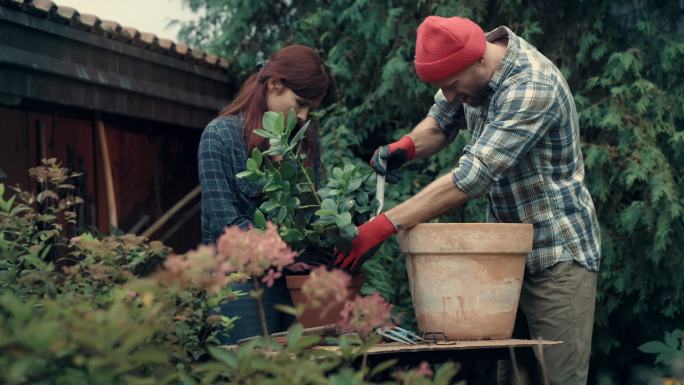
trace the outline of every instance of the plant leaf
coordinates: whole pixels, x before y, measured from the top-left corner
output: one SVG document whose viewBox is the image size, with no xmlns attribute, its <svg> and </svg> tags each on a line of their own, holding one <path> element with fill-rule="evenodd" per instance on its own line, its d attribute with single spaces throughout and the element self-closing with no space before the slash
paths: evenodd
<svg viewBox="0 0 684 385">
<path fill-rule="evenodd" d="M 337 210 L 337 205 L 334 200 L 330 199 L 324 199 L 321 204 L 321 209 L 326 210 L 334 211 L 336 214 Z"/>
<path fill-rule="evenodd" d="M 271 111 L 268 111 L 264 113 L 262 120 L 262 125 L 264 129 L 265 130 L 271 132 L 271 133 L 278 132 L 276 128 L 278 118 L 282 116 L 280 113 L 275 112 Z"/>
<path fill-rule="evenodd" d="M 301 141 L 305 134 L 307 130 L 310 123 L 310 119 L 309 121 L 305 122 L 296 134 L 292 139 L 291 141 L 291 145 L 295 146 Z"/>
<path fill-rule="evenodd" d="M 287 116 L 286 127 L 286 131 L 288 134 L 293 131 L 296 125 L 297 119 L 294 109 L 290 109 Z M 294 139 L 292 142 L 295 143 Z"/>
<path fill-rule="evenodd" d="M 664 352 L 668 350 L 668 346 L 663 343 L 664 342 L 658 341 L 652 341 L 645 343 L 638 347 L 638 350 L 643 351 L 641 352 L 652 354 L 656 354 Z"/>
<path fill-rule="evenodd" d="M 252 158 L 256 161 L 257 165 L 257 168 L 260 168 L 262 164 L 263 160 L 263 155 L 261 151 L 260 151 L 258 147 L 255 147 L 252 152 Z"/>
<path fill-rule="evenodd" d="M 337 226 L 341 228 L 341 229 L 346 227 L 350 225 L 352 222 L 352 218 L 350 213 L 348 212 L 343 212 L 337 216 L 336 222 Z"/>
<path fill-rule="evenodd" d="M 257 209 L 255 212 L 254 216 L 255 226 L 261 229 L 265 229 L 266 227 L 266 220 L 264 215 L 262 211 Z"/>
</svg>

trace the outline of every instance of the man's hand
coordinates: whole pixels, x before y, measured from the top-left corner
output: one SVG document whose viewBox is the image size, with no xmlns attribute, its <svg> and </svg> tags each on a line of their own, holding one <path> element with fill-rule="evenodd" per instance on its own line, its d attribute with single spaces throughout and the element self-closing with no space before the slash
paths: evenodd
<svg viewBox="0 0 684 385">
<path fill-rule="evenodd" d="M 385 175 L 387 183 L 396 183 L 400 180 L 402 176 L 400 168 L 403 164 L 415 157 L 415 142 L 408 136 L 404 136 L 400 140 L 384 146 L 379 147 L 374 153 L 371 159 L 370 164 L 375 171 L 381 175 Z M 386 160 L 387 168 L 382 166 L 380 159 Z"/>
<path fill-rule="evenodd" d="M 375 253 L 384 240 L 385 240 L 398 231 L 394 225 L 384 213 L 383 213 L 358 227 L 358 235 L 352 242 L 352 249 L 349 254 L 337 253 L 336 258 L 335 265 L 351 272 L 355 272 L 359 270 L 363 263 Z"/>
</svg>

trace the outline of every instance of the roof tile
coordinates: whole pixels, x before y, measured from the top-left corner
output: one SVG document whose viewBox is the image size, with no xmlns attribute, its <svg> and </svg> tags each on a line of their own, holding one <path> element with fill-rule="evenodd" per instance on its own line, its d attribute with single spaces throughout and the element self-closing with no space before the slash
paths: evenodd
<svg viewBox="0 0 684 385">
<path fill-rule="evenodd" d="M 130 27 L 122 27 L 121 34 L 127 41 L 134 41 L 135 39 L 139 39 L 140 35 L 140 33 L 136 28 Z"/>
<path fill-rule="evenodd" d="M 24 9 L 28 12 L 40 16 L 46 16 L 56 7 L 55 3 L 49 0 L 28 0 L 24 2 Z"/>
<path fill-rule="evenodd" d="M 0 4 L 15 8 L 22 8 L 24 0 L 0 0 Z"/>
<path fill-rule="evenodd" d="M 166 51 L 172 51 L 172 48 L 173 50 L 175 44 L 172 40 L 168 39 L 160 38 L 158 42 L 160 47 L 161 48 Z"/>
<path fill-rule="evenodd" d="M 140 40 L 146 45 L 150 46 L 156 43 L 158 40 L 157 36 L 155 34 L 146 32 L 141 32 L 140 36 Z"/>
<path fill-rule="evenodd" d="M 221 68 L 227 71 L 228 70 L 230 66 L 230 62 L 226 59 L 224 58 L 220 58 L 218 64 Z"/>
<path fill-rule="evenodd" d="M 73 8 L 64 6 L 58 6 L 55 11 L 51 13 L 50 18 L 52 20 L 67 24 L 70 24 L 74 18 L 78 18 L 79 12 Z"/>
<path fill-rule="evenodd" d="M 114 21 L 108 20 L 101 20 L 100 28 L 105 32 L 107 37 L 123 40 L 123 36 L 121 36 L 121 31 L 122 29 L 120 24 Z"/>
<path fill-rule="evenodd" d="M 94 31 L 100 26 L 101 20 L 97 16 L 89 14 L 80 14 L 78 18 L 75 21 L 75 25 L 84 29 Z"/>
<path fill-rule="evenodd" d="M 181 56 L 185 56 L 188 55 L 189 51 L 189 47 L 184 43 L 183 43 L 180 42 L 175 45 L 175 50 L 177 54 Z"/>
<path fill-rule="evenodd" d="M 204 51 L 200 49 L 192 48 L 190 51 L 191 57 L 197 61 L 198 62 L 202 62 L 203 59 L 205 55 L 205 53 Z"/>
<path fill-rule="evenodd" d="M 219 57 L 215 55 L 208 53 L 207 53 L 205 57 L 205 62 L 206 62 L 212 66 L 216 65 L 218 63 Z"/>
</svg>

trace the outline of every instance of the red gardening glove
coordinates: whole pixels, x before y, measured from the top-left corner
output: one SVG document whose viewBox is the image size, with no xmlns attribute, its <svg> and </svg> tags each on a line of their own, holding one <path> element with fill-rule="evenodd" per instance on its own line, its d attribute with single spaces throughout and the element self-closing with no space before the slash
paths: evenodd
<svg viewBox="0 0 684 385">
<path fill-rule="evenodd" d="M 384 213 L 383 213 L 358 227 L 358 235 L 352 242 L 352 250 L 349 254 L 337 253 L 336 258 L 335 265 L 343 269 L 353 272 L 358 271 L 364 262 L 372 256 L 377 250 L 382 242 L 398 231 L 393 224 Z"/>
<path fill-rule="evenodd" d="M 370 161 L 371 166 L 379 175 L 385 175 L 387 183 L 396 183 L 401 179 L 402 175 L 400 167 L 408 161 L 415 157 L 415 142 L 408 136 L 404 136 L 399 140 L 388 145 L 382 146 L 376 149 Z M 387 168 L 383 167 L 380 163 L 380 159 L 386 160 Z"/>
</svg>

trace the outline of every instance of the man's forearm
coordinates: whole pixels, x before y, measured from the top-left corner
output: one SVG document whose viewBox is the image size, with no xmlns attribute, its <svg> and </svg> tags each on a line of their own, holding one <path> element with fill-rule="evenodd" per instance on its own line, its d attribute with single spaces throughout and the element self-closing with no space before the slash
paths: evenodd
<svg viewBox="0 0 684 385">
<path fill-rule="evenodd" d="M 409 228 L 432 219 L 441 215 L 452 208 L 463 204 L 470 198 L 453 183 L 452 174 L 448 173 L 434 181 L 417 194 L 401 204 L 386 212 L 387 217 L 396 225 L 400 225 L 405 228 Z"/>
<path fill-rule="evenodd" d="M 427 117 L 416 126 L 411 133 L 408 134 L 415 143 L 415 158 L 422 158 L 429 157 L 443 148 L 447 143 L 447 137 L 438 126 L 437 121 L 433 118 Z"/>
</svg>

